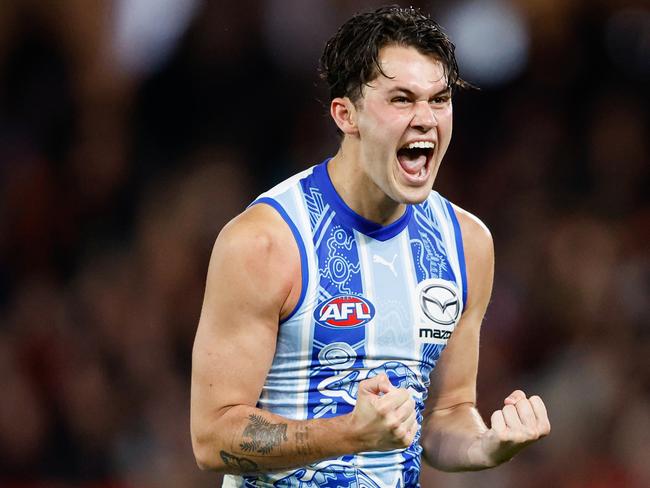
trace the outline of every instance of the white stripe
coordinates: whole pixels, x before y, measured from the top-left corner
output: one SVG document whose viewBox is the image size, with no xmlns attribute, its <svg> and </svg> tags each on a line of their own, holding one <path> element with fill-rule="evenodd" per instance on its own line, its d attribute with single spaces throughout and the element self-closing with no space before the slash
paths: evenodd
<svg viewBox="0 0 650 488">
<path fill-rule="evenodd" d="M 418 326 L 418 319 L 420 313 L 418 299 L 414 292 L 417 286 L 417 281 L 414 270 L 414 259 L 411 248 L 409 234 L 407 229 L 399 235 L 399 240 L 401 251 L 400 255 L 404 261 L 402 268 L 404 270 L 405 284 L 410 293 L 408 293 L 409 304 L 412 315 L 414 328 Z M 416 358 L 420 356 L 420 345 L 417 341 L 413 341 L 414 349 L 412 357 Z"/>
<path fill-rule="evenodd" d="M 226 475 L 223 477 L 222 484 L 222 488 L 237 488 L 239 485 L 243 480 L 241 476 L 230 475 Z"/>
<path fill-rule="evenodd" d="M 361 274 L 363 289 L 363 293 L 364 297 L 370 300 L 373 305 L 376 303 L 375 296 L 373 272 L 373 265 L 368 252 L 368 242 L 370 238 L 354 229 L 354 234 L 357 245 L 360 265 L 361 265 Z M 375 335 L 376 328 L 372 321 L 365 326 L 366 336 L 364 366 L 369 368 L 374 367 L 366 363 L 366 358 L 374 358 L 376 354 L 375 347 Z"/>
<path fill-rule="evenodd" d="M 457 234 L 456 229 L 453 224 L 454 220 L 454 217 L 458 220 L 458 217 L 454 209 L 452 204 L 450 202 L 451 210 L 448 209 L 446 205 L 447 213 L 449 217 L 450 226 L 452 231 L 452 243 L 454 251 L 455 262 L 458 270 L 457 279 L 459 286 L 459 296 L 462 302 L 463 296 L 463 289 L 466 284 L 463 279 L 463 275 L 461 271 L 462 266 L 466 264 L 461 262 L 461 257 L 458 252 L 457 241 L 460 241 L 461 248 L 463 246 L 462 239 L 462 232 L 460 229 L 460 222 L 458 222 L 458 231 L 461 232 L 461 236 Z M 454 212 L 454 216 L 453 216 L 449 215 L 450 212 Z M 463 302 L 462 306 L 466 305 Z"/>
<path fill-rule="evenodd" d="M 459 297 L 461 301 L 461 305 L 465 305 L 462 302 L 462 297 L 463 281 L 460 266 L 460 255 L 459 257 L 456 241 L 456 232 L 453 223 L 453 218 L 445 201 L 439 196 L 442 208 L 447 218 L 446 222 L 449 230 L 449 247 L 454 251 L 450 254 L 453 256 L 452 261 L 452 266 L 454 266 L 454 271 L 459 289 Z"/>
<path fill-rule="evenodd" d="M 302 171 L 285 180 L 272 188 L 263 193 L 258 196 L 258 198 L 267 197 L 274 197 L 288 190 L 300 180 L 310 175 L 316 166 L 312 166 L 312 167 Z"/>
</svg>

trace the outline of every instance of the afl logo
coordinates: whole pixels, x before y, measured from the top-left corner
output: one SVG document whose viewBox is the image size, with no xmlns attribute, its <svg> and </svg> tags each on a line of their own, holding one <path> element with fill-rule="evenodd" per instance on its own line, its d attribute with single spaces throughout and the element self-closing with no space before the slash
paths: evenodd
<svg viewBox="0 0 650 488">
<path fill-rule="evenodd" d="M 370 301 L 360 296 L 354 295 L 339 295 L 319 304 L 314 312 L 314 317 L 317 322 L 325 326 L 334 328 L 357 327 L 361 326 L 369 322 L 375 316 L 375 310 Z"/>
<path fill-rule="evenodd" d="M 426 317 L 437 324 L 444 325 L 451 325 L 457 322 L 461 309 L 461 304 L 456 290 L 449 282 L 442 280 L 427 280 L 427 283 L 421 283 L 419 298 L 421 308 Z"/>
</svg>

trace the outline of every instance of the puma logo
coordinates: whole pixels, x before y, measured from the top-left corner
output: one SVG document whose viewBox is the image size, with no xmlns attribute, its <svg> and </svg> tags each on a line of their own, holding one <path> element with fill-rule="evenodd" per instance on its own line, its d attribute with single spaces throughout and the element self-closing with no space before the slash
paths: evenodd
<svg viewBox="0 0 650 488">
<path fill-rule="evenodd" d="M 373 254 L 373 263 L 375 263 L 383 265 L 387 267 L 388 267 L 395 277 L 397 277 L 397 273 L 395 269 L 394 264 L 397 254 L 395 254 L 390 262 L 386 261 L 382 256 L 375 254 Z"/>
</svg>

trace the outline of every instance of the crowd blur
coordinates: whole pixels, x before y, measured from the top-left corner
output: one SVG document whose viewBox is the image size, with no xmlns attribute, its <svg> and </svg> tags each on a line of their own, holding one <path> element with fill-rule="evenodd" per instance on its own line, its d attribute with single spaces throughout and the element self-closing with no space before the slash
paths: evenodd
<svg viewBox="0 0 650 488">
<path fill-rule="evenodd" d="M 317 61 L 324 42 L 351 13 L 381 4 L 375 1 L 329 0 L 106 0 L 1 0 L 0 15 L 0 487 L 217 487 L 219 476 L 197 470 L 189 438 L 189 388 L 191 352 L 212 244 L 221 227 L 260 192 L 288 176 L 335 153 L 338 139 L 326 111 L 327 91 L 318 81 Z M 650 259 L 649 152 L 650 10 L 645 0 L 477 0 L 473 1 L 408 1 L 447 21 L 470 79 L 482 89 L 455 94 L 455 135 L 435 186 L 441 193 L 482 218 L 493 232 L 496 250 L 495 289 L 482 334 L 478 405 L 486 420 L 514 388 L 541 395 L 547 403 L 553 428 L 550 436 L 502 467 L 481 473 L 445 474 L 426 467 L 421 478 L 423 488 L 507 487 L 650 487 Z M 498 56 L 481 71 L 473 69 L 490 54 L 467 66 L 473 48 L 462 44 L 466 34 L 478 46 L 508 52 L 503 33 L 514 32 L 515 65 L 499 64 Z M 501 21 L 495 34 L 481 18 Z"/>
</svg>

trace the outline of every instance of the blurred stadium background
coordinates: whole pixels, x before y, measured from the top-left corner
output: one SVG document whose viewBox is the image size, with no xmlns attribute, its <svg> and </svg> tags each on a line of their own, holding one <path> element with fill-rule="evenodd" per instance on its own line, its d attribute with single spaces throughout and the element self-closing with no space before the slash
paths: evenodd
<svg viewBox="0 0 650 488">
<path fill-rule="evenodd" d="M 188 436 L 190 355 L 211 247 L 219 229 L 260 191 L 335 152 L 338 138 L 322 104 L 328 97 L 316 74 L 317 61 L 324 42 L 351 13 L 380 5 L 375 1 L 321 0 L 1 0 L 0 17 L 0 487 L 207 487 L 219 484 L 217 475 L 197 471 Z M 649 155 L 650 7 L 646 0 L 461 0 L 402 2 L 428 9 L 453 36 L 464 76 L 483 88 L 455 97 L 455 136 L 436 185 L 443 194 L 481 217 L 494 232 L 497 261 L 494 295 L 483 330 L 479 379 L 479 407 L 487 418 L 515 386 L 543 395 L 554 427 L 551 436 L 499 469 L 481 473 L 446 474 L 424 469 L 422 487 L 533 487 L 601 488 L 650 486 L 650 256 Z"/>
</svg>

